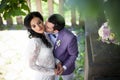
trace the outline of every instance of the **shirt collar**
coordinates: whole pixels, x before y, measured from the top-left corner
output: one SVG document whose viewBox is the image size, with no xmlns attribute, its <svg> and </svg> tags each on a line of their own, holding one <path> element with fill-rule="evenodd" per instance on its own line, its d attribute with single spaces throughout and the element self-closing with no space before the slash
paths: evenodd
<svg viewBox="0 0 120 80">
<path fill-rule="evenodd" d="M 58 33 L 54 33 L 54 34 L 56 37 L 57 38 L 58 37 Z"/>
</svg>

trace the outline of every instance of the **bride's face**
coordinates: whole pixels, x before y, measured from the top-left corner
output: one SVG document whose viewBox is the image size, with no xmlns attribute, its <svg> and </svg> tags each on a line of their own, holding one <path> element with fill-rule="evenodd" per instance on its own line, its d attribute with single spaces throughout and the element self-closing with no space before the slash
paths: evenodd
<svg viewBox="0 0 120 80">
<path fill-rule="evenodd" d="M 37 33 L 42 33 L 40 34 L 44 33 L 44 27 L 42 19 L 41 21 L 40 18 L 36 17 L 35 17 L 30 21 L 31 29 Z"/>
</svg>

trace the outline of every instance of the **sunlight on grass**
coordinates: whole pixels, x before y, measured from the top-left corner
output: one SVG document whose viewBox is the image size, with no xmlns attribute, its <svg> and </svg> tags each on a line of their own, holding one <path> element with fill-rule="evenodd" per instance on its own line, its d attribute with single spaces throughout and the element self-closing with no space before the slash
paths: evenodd
<svg viewBox="0 0 120 80">
<path fill-rule="evenodd" d="M 32 80 L 32 77 L 30 72 L 31 72 L 27 64 L 27 54 L 23 53 L 25 52 L 26 45 L 28 41 L 26 40 L 28 40 L 27 31 L 23 30 L 8 30 L 10 31 L 4 30 L 6 31 L 0 31 L 0 80 Z"/>
</svg>

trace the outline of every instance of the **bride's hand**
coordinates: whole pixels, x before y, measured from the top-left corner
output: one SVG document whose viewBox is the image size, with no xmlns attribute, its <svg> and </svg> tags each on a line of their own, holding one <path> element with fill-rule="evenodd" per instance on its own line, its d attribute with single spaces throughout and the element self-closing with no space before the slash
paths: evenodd
<svg viewBox="0 0 120 80">
<path fill-rule="evenodd" d="M 54 69 L 55 75 L 58 75 L 57 69 Z"/>
</svg>

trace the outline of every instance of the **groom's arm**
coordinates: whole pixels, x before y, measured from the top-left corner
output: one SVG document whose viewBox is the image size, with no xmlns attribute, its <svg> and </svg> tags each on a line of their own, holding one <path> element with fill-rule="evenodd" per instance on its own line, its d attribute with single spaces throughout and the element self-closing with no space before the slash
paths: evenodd
<svg viewBox="0 0 120 80">
<path fill-rule="evenodd" d="M 70 56 L 69 57 L 65 62 L 63 65 L 63 68 L 66 69 L 73 65 L 74 62 L 75 64 L 75 61 L 78 55 L 78 50 L 77 39 L 75 35 L 68 44 L 68 45 L 67 49 Z"/>
</svg>

